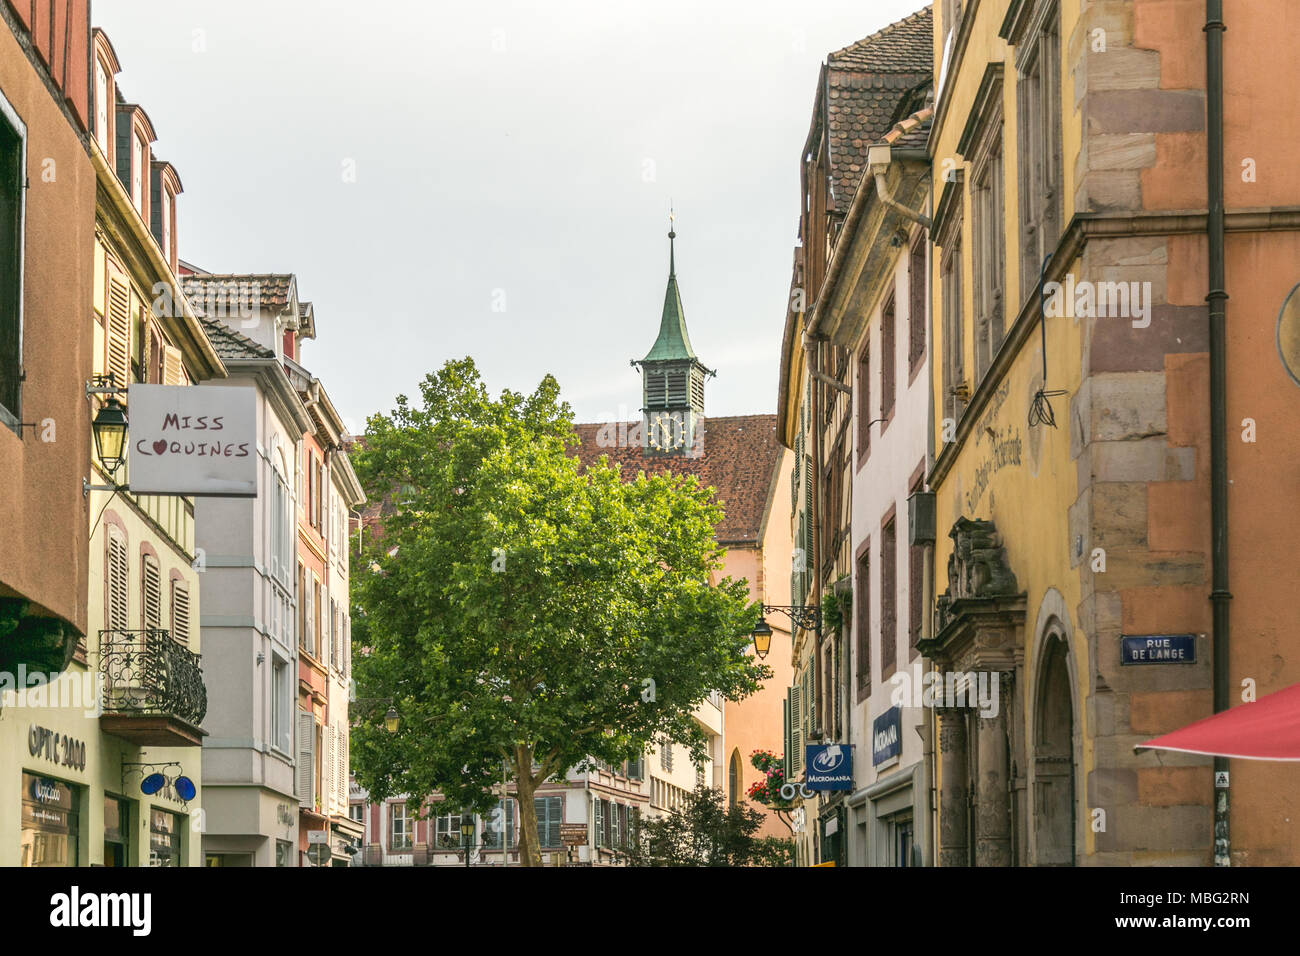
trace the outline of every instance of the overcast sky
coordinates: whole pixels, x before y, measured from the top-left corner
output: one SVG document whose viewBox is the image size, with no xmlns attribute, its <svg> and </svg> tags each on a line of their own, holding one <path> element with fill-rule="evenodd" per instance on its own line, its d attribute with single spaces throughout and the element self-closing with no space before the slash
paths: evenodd
<svg viewBox="0 0 1300 956">
<path fill-rule="evenodd" d="M 155 155 L 175 164 L 184 184 L 178 220 L 182 257 L 212 272 L 293 272 L 302 298 L 314 302 L 319 336 L 302 355 L 355 431 L 449 358 L 472 354 L 492 389 L 530 390 L 547 371 L 556 375 L 580 422 L 638 415 L 641 376 L 627 363 L 646 354 L 656 337 L 667 273 L 668 203 L 676 205 L 678 276 L 692 342 L 703 363 L 719 372 L 705 393 L 707 415 L 774 412 L 780 343 L 798 211 L 798 167 L 821 63 L 828 54 L 925 5 L 919 0 L 709 0 L 498 2 L 453 3 L 397 0 L 94 0 L 94 21 L 108 32 L 124 69 L 118 79 L 125 96 L 148 111 L 159 137 Z"/>
</svg>

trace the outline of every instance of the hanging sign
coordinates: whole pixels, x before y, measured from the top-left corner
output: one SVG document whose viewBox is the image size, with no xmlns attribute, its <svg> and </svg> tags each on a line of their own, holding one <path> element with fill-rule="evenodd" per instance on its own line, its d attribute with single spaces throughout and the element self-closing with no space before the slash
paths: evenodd
<svg viewBox="0 0 1300 956">
<path fill-rule="evenodd" d="M 852 749 L 850 745 L 831 744 L 806 746 L 806 773 L 805 786 L 812 791 L 853 790 Z"/>
<path fill-rule="evenodd" d="M 257 458 L 256 397 L 253 389 L 241 387 L 168 386 L 132 384 L 128 394 L 128 483 L 132 493 L 195 496 L 257 497 Z"/>
</svg>

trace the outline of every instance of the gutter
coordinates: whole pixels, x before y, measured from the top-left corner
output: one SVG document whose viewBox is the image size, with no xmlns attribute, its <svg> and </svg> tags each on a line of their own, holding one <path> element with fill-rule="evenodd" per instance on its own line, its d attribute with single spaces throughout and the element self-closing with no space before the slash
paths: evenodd
<svg viewBox="0 0 1300 956">
<path fill-rule="evenodd" d="M 1224 146 L 1223 0 L 1206 0 L 1206 54 L 1207 164 L 1209 276 L 1208 301 L 1210 365 L 1212 575 L 1213 651 L 1212 673 L 1214 712 L 1219 713 L 1229 708 L 1229 673 L 1230 603 L 1228 556 L 1228 497 L 1226 423 L 1226 300 Z M 1215 866 L 1230 866 L 1228 757 L 1214 757 L 1215 784 L 1214 800 L 1213 858 Z"/>
</svg>

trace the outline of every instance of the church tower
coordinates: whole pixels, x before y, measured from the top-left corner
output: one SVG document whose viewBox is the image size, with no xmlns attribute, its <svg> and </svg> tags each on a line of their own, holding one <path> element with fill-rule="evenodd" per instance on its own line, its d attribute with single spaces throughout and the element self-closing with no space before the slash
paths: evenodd
<svg viewBox="0 0 1300 956">
<path fill-rule="evenodd" d="M 647 355 L 633 365 L 640 365 L 643 377 L 643 432 L 647 449 L 653 452 L 684 455 L 696 447 L 704 411 L 704 384 L 706 377 L 715 374 L 699 361 L 690 343 L 675 272 L 675 231 L 670 230 L 670 269 L 658 337 Z"/>
</svg>

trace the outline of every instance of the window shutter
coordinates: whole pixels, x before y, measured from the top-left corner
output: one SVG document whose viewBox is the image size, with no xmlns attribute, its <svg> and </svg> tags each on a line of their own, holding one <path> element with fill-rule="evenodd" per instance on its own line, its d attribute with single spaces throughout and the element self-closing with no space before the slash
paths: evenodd
<svg viewBox="0 0 1300 956">
<path fill-rule="evenodd" d="M 803 717 L 803 733 L 804 741 L 812 737 L 818 728 L 815 693 L 815 666 L 811 665 L 804 671 L 803 680 L 802 702 L 805 710 Z"/>
<path fill-rule="evenodd" d="M 113 374 L 117 387 L 126 387 L 130 382 L 130 346 L 131 326 L 129 285 L 125 277 L 110 266 L 108 289 L 106 372 Z"/>
<path fill-rule="evenodd" d="M 315 732 L 313 714 L 299 710 L 296 714 L 297 725 L 296 744 L 296 755 L 297 761 L 295 769 L 297 794 L 301 806 L 313 806 L 315 801 L 314 784 L 315 780 L 314 769 L 315 754 L 314 749 Z"/>
<path fill-rule="evenodd" d="M 333 725 L 326 727 L 322 739 L 322 771 L 321 776 L 322 792 L 321 797 L 322 809 L 325 813 L 329 813 L 333 810 L 330 805 L 334 767 L 334 753 L 335 733 Z"/>
<path fill-rule="evenodd" d="M 115 630 L 126 630 L 129 626 L 129 587 L 128 583 L 129 567 L 126 543 L 115 531 L 110 531 L 108 538 L 108 556 L 109 560 L 108 611 L 107 617 L 109 628 Z"/>
<path fill-rule="evenodd" d="M 793 749 L 791 735 L 791 694 L 792 688 L 788 687 L 786 697 L 782 702 L 783 708 L 782 716 L 783 720 L 783 775 L 787 781 L 793 778 L 791 767 Z"/>
<path fill-rule="evenodd" d="M 183 366 L 180 349 L 163 343 L 163 367 L 162 384 L 167 385 L 183 385 Z"/>
<path fill-rule="evenodd" d="M 790 763 L 791 777 L 796 776 L 803 771 L 804 719 L 803 688 L 801 684 L 796 684 L 789 689 L 790 751 Z"/>
<path fill-rule="evenodd" d="M 602 846 L 602 838 L 604 819 L 603 807 L 604 801 L 598 799 L 594 801 L 595 831 L 594 843 L 596 847 Z"/>
<path fill-rule="evenodd" d="M 147 556 L 143 562 L 143 627 L 156 629 L 161 627 L 161 598 L 160 571 L 157 561 Z"/>
<path fill-rule="evenodd" d="M 182 582 L 174 580 L 172 584 L 171 603 L 172 624 L 171 628 L 173 637 L 182 644 L 188 646 L 190 634 L 189 616 L 190 612 L 188 589 Z"/>
</svg>

